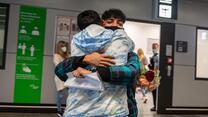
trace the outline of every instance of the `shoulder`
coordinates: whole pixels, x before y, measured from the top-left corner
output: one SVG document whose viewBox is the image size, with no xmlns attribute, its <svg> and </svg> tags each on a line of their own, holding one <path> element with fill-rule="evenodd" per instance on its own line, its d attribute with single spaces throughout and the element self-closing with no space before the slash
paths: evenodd
<svg viewBox="0 0 208 117">
<path fill-rule="evenodd" d="M 54 58 L 61 59 L 62 58 L 61 55 L 60 55 L 56 53 L 55 55 L 54 53 Z"/>
<path fill-rule="evenodd" d="M 99 35 L 104 32 L 108 31 L 108 30 L 101 26 L 96 24 L 92 24 L 90 25 L 87 27 L 85 27 L 87 28 L 82 31 L 85 32 L 92 36 L 96 36 Z"/>
<path fill-rule="evenodd" d="M 59 54 L 55 53 L 53 56 L 57 58 L 57 57 L 61 56 Z"/>
<path fill-rule="evenodd" d="M 92 30 L 97 29 L 104 30 L 105 28 L 100 25 L 94 24 L 92 24 L 90 25 L 84 29 L 87 30 Z"/>
<path fill-rule="evenodd" d="M 142 60 L 147 60 L 146 56 L 144 56 L 143 55 Z"/>
</svg>

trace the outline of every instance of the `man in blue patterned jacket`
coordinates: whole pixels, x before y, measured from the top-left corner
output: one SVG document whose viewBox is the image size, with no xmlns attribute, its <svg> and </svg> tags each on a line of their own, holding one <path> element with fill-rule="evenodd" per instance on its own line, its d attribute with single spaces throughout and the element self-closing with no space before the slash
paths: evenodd
<svg viewBox="0 0 208 117">
<path fill-rule="evenodd" d="M 137 109 L 135 97 L 135 88 L 134 86 L 136 82 L 136 75 L 138 74 L 139 66 L 138 58 L 136 54 L 130 51 L 128 62 L 125 66 L 102 67 L 98 67 L 97 69 L 100 76 L 104 82 L 104 86 L 105 90 L 101 92 L 99 91 L 92 91 L 81 89 L 83 90 L 77 89 L 69 88 L 69 94 L 67 102 L 67 106 L 65 112 L 65 117 L 78 116 L 83 116 L 110 117 L 108 116 L 115 117 L 122 117 L 126 116 L 135 117 L 137 116 Z M 80 57 L 73 57 L 68 59 L 57 65 L 56 70 L 55 69 L 56 74 L 60 79 L 65 81 L 68 78 L 66 74 L 74 70 L 79 66 L 84 66 L 88 63 L 93 62 L 92 60 L 89 61 L 89 59 L 96 59 L 95 57 L 88 57 L 88 55 Z M 119 11 L 114 9 L 109 12 L 104 13 L 102 18 L 104 19 L 104 23 L 109 26 L 118 26 L 122 27 L 125 20 L 119 19 L 122 15 L 118 15 L 113 11 Z M 99 59 L 96 60 L 101 60 L 101 62 L 93 65 L 100 66 L 108 64 L 105 60 L 112 62 L 109 58 L 105 58 L 108 55 L 104 55 L 101 54 Z M 99 56 L 99 53 L 93 53 L 94 56 L 96 55 Z M 103 59 L 103 55 L 104 56 L 105 59 Z"/>
<path fill-rule="evenodd" d="M 111 83 L 117 85 L 125 85 L 127 88 L 127 98 L 129 113 L 128 117 L 137 117 L 138 110 L 135 98 L 135 90 L 136 74 L 137 76 L 140 63 L 139 65 L 138 57 L 135 53 L 131 52 L 128 57 L 128 62 L 126 65 L 122 66 L 101 67 L 98 67 L 98 71 L 103 81 Z M 110 66 L 113 62 L 111 59 L 112 57 L 108 55 L 101 54 L 95 53 L 93 53 L 88 55 L 77 57 L 71 57 L 65 60 L 56 67 L 55 72 L 56 74 L 61 80 L 66 81 L 68 77 L 67 74 L 69 71 L 73 71 L 74 70 L 79 66 L 85 67 L 85 66 L 89 64 L 97 66 Z"/>
</svg>

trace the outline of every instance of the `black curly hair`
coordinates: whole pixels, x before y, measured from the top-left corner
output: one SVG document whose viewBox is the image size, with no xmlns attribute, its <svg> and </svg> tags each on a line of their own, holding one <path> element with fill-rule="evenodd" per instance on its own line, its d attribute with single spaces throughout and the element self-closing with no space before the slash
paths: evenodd
<svg viewBox="0 0 208 117">
<path fill-rule="evenodd" d="M 86 10 L 82 12 L 77 16 L 77 23 L 80 30 L 82 30 L 86 28 L 88 26 L 92 24 L 96 24 L 100 25 L 101 23 L 101 19 L 99 15 L 96 11 L 90 10 Z"/>
<path fill-rule="evenodd" d="M 110 10 L 106 10 L 102 15 L 102 19 L 105 20 L 111 18 L 113 18 L 120 19 L 124 24 L 126 20 L 126 17 L 124 13 L 119 9 L 108 9 Z"/>
</svg>

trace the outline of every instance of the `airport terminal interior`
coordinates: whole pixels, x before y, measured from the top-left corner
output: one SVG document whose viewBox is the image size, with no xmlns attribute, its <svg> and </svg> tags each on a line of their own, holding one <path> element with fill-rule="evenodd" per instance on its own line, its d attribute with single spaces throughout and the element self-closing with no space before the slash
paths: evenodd
<svg viewBox="0 0 208 117">
<path fill-rule="evenodd" d="M 140 67 L 140 77 L 135 76 L 140 79 L 145 78 L 148 85 L 144 83 L 144 87 L 141 85 L 142 81 L 136 86 L 135 97 L 137 103 L 138 113 L 137 117 L 208 117 L 208 93 L 206 93 L 208 88 L 208 55 L 206 50 L 208 50 L 208 0 L 109 0 L 75 0 L 0 0 L 0 117 L 63 117 L 60 115 L 64 110 L 65 106 L 70 106 L 67 102 L 73 102 L 79 100 L 79 96 L 72 98 L 68 97 L 67 88 L 63 87 L 69 87 L 69 93 L 77 90 L 70 81 L 74 78 L 75 72 L 67 71 L 66 78 L 57 73 L 56 66 L 58 63 L 70 57 L 70 55 L 80 57 L 86 49 L 83 50 L 84 44 L 80 44 L 81 49 L 74 45 L 77 34 L 81 31 L 77 21 L 77 16 L 82 12 L 86 10 L 95 10 L 102 19 L 104 27 L 106 18 L 102 16 L 106 10 L 113 9 L 117 9 L 125 14 L 126 20 L 121 27 L 116 27 L 117 30 L 122 27 L 122 34 L 126 34 L 127 39 L 131 39 L 134 43 L 133 45 L 128 45 L 129 48 L 134 46 L 133 52 L 139 55 L 141 49 L 146 57 L 145 67 Z M 104 81 L 105 86 L 117 87 L 113 94 L 123 91 L 115 102 L 118 100 L 122 102 L 122 97 L 126 96 L 126 85 L 121 84 L 117 85 L 113 84 L 114 78 L 107 80 L 101 74 L 96 77 Z M 88 101 L 94 96 L 95 100 L 99 98 L 98 94 L 103 94 L 103 87 L 96 88 L 87 89 Z M 90 112 L 86 114 L 82 112 L 83 104 L 78 104 L 79 110 L 71 108 L 73 114 L 77 112 L 79 117 L 93 117 Z M 80 65 L 87 62 L 73 61 L 73 64 Z M 58 110 L 57 103 L 62 103 L 62 111 Z M 103 114 L 95 117 L 111 117 L 113 116 Z M 149 81 L 150 73 L 154 74 L 153 80 Z M 98 110 L 96 114 L 99 114 L 100 105 L 94 105 Z M 126 69 L 122 75 L 127 75 L 130 70 Z M 67 110 L 64 117 L 70 117 L 67 112 L 71 110 Z M 122 64 L 128 67 L 132 64 Z M 116 48 L 118 45 L 112 42 Z M 133 84 L 127 86 L 133 88 Z M 146 96 L 142 96 L 145 90 Z M 88 77 L 93 74 L 82 76 Z M 63 79 L 67 81 L 64 85 Z M 155 91 L 150 88 L 154 86 Z M 116 49 L 120 52 L 123 49 Z M 59 54 L 60 51 L 66 54 Z M 110 105 L 107 107 L 111 108 L 114 107 Z M 113 31 L 115 27 L 110 27 Z M 57 82 L 63 83 L 61 86 Z M 102 103 L 104 107 L 107 103 Z M 116 76 L 121 75 L 117 72 Z M 122 25 L 116 22 L 118 26 Z M 125 90 L 116 90 L 122 88 Z M 155 107 L 153 101 L 155 98 Z M 111 111 L 116 113 L 112 108 Z M 74 51 L 78 48 L 78 52 Z"/>
</svg>

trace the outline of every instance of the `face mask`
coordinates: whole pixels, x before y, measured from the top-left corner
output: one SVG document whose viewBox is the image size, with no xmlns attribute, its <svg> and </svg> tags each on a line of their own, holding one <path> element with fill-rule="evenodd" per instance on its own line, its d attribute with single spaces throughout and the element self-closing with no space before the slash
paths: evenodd
<svg viewBox="0 0 208 117">
<path fill-rule="evenodd" d="M 66 47 L 62 47 L 61 49 L 64 53 L 65 51 L 66 53 L 67 49 Z"/>
<path fill-rule="evenodd" d="M 152 49 L 153 53 L 158 53 L 157 49 L 153 49 L 153 51 Z"/>
<path fill-rule="evenodd" d="M 109 29 L 110 29 L 114 31 L 118 29 L 124 29 L 116 26 L 109 26 L 104 28 Z"/>
</svg>

